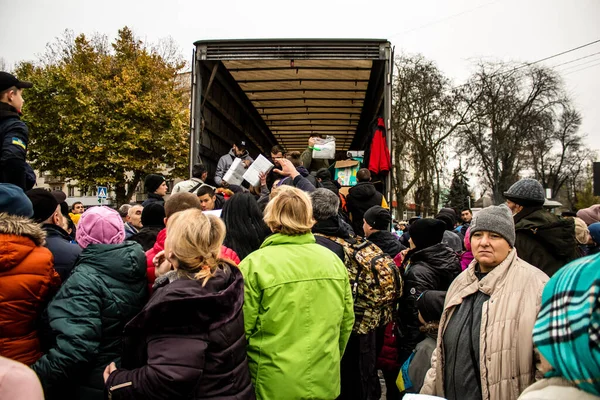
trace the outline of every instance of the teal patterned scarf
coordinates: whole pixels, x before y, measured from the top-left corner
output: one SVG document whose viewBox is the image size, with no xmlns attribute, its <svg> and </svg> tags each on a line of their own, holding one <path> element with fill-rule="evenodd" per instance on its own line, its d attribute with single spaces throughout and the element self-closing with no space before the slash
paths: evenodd
<svg viewBox="0 0 600 400">
<path fill-rule="evenodd" d="M 600 396 L 600 253 L 573 261 L 558 271 L 547 284 L 543 292 L 541 309 L 533 331 L 534 344 L 545 359 L 549 362 L 553 369 L 546 377 L 560 376 L 570 381 L 586 392 Z"/>
</svg>

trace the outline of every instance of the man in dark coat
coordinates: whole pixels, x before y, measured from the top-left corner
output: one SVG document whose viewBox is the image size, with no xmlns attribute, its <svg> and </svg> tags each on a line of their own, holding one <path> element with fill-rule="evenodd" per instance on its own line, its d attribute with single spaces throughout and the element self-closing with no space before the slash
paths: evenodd
<svg viewBox="0 0 600 400">
<path fill-rule="evenodd" d="M 365 334 L 359 334 L 353 330 L 341 361 L 341 393 L 337 400 L 352 399 L 377 399 L 381 396 L 380 385 L 375 366 L 377 359 L 377 329 L 373 330 Z M 344 262 L 348 261 L 343 245 L 333 240 L 339 238 L 348 241 L 355 241 L 351 236 L 349 226 L 338 216 L 339 198 L 331 190 L 320 188 L 310 193 L 313 207 L 313 218 L 317 221 L 312 229 L 316 242 L 332 251 Z"/>
<path fill-rule="evenodd" d="M 385 253 L 394 258 L 401 251 L 405 249 L 405 248 L 399 241 L 395 235 L 391 233 L 388 229 L 392 219 L 390 211 L 380 206 L 373 206 L 364 215 L 363 229 L 365 233 L 365 237 L 376 245 Z"/>
<path fill-rule="evenodd" d="M 512 185 L 504 195 L 507 200 L 507 204 L 513 213 L 516 233 L 515 247 L 519 258 L 540 269 L 550 277 L 563 266 L 578 257 L 575 233 L 575 224 L 572 218 L 562 219 L 544 210 L 543 205 L 545 201 L 545 191 L 543 187 L 537 180 L 527 178 L 519 181 Z"/>
<path fill-rule="evenodd" d="M 25 191 L 32 188 L 35 183 L 35 176 L 32 169 L 26 162 L 26 155 L 28 144 L 28 129 L 25 123 L 20 120 L 21 112 L 24 101 L 22 97 L 22 92 L 24 88 L 32 88 L 32 83 L 20 81 L 14 76 L 6 72 L 1 71 L 0 74 L 0 183 L 11 183 L 21 188 Z"/>
<path fill-rule="evenodd" d="M 142 209 L 141 219 L 142 227 L 140 231 L 133 235 L 128 240 L 135 241 L 141 245 L 144 251 L 147 251 L 153 247 L 156 241 L 159 232 L 165 228 L 165 208 L 161 205 L 157 203 L 153 203 Z"/>
<path fill-rule="evenodd" d="M 411 249 L 407 252 L 400 270 L 404 270 L 404 290 L 398 309 L 398 325 L 403 337 L 398 341 L 399 347 L 399 362 L 403 363 L 412 353 L 418 343 L 426 337 L 420 330 L 420 323 L 418 317 L 417 300 L 422 293 L 427 290 L 435 290 L 446 291 L 454 279 L 461 271 L 460 261 L 456 253 L 441 242 L 446 228 L 445 223 L 437 219 L 420 219 L 409 226 Z"/>
<path fill-rule="evenodd" d="M 42 228 L 47 234 L 45 247 L 50 250 L 54 258 L 54 267 L 60 276 L 62 282 L 66 281 L 70 274 L 82 250 L 80 246 L 72 242 L 70 237 L 64 228 L 66 222 L 57 199 L 52 193 L 40 188 L 30 190 L 26 193 L 33 205 L 34 214 L 32 218 L 34 221 L 42 224 Z"/>
<path fill-rule="evenodd" d="M 377 191 L 374 185 L 370 182 L 371 178 L 371 174 L 369 170 L 364 168 L 357 171 L 357 185 L 350 189 L 347 198 L 347 206 L 354 231 L 358 236 L 364 236 L 363 223 L 363 217 L 365 212 L 370 208 L 374 206 L 381 206 L 385 208 L 388 208 L 387 202 L 382 194 Z"/>
<path fill-rule="evenodd" d="M 150 174 L 145 177 L 144 186 L 148 194 L 148 198 L 142 203 L 142 206 L 145 207 L 150 204 L 155 202 L 159 203 L 164 206 L 164 197 L 168 191 L 168 187 L 165 179 L 163 176 L 155 174 Z"/>
</svg>

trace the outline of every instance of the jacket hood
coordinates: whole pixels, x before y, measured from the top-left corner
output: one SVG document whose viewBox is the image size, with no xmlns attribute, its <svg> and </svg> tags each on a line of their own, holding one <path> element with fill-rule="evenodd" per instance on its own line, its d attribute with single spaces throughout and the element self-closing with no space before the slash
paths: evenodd
<svg viewBox="0 0 600 400">
<path fill-rule="evenodd" d="M 15 216 L 4 213 L 0 213 L 0 234 L 6 234 L 18 236 L 24 236 L 32 240 L 36 246 L 42 246 L 45 244 L 46 234 L 42 229 L 40 225 L 25 217 Z"/>
<path fill-rule="evenodd" d="M 241 158 L 242 160 L 248 157 L 249 157 L 249 152 L 246 150 L 244 150 L 244 152 L 241 157 L 236 156 L 234 151 L 233 148 L 231 148 L 228 154 L 235 158 Z"/>
<path fill-rule="evenodd" d="M 237 317 L 242 310 L 244 295 L 244 283 L 242 275 L 238 268 L 227 263 L 223 263 L 217 270 L 212 278 L 207 281 L 206 285 L 202 287 L 202 282 L 188 277 L 181 277 L 171 282 L 167 280 L 159 284 L 154 294 L 144 309 L 126 325 L 125 330 L 130 331 L 141 330 L 153 332 L 161 332 L 179 330 L 184 326 L 192 331 L 203 332 L 216 329 Z"/>
<path fill-rule="evenodd" d="M 379 231 L 371 234 L 367 239 L 375 244 L 385 253 L 394 257 L 401 251 L 405 248 L 399 241 L 393 233 L 385 231 Z"/>
<path fill-rule="evenodd" d="M 560 258 L 564 258 L 572 256 L 575 245 L 576 247 L 575 226 L 574 219 L 560 219 L 553 215 L 542 209 L 535 209 L 534 211 L 523 216 L 516 222 L 515 229 L 517 232 L 522 231 L 530 231 L 540 242 L 545 244 L 545 248 L 552 254 Z"/>
<path fill-rule="evenodd" d="M 414 249 L 409 251 L 406 256 L 404 263 L 410 262 L 414 264 L 419 263 L 427 264 L 437 270 L 443 270 L 456 275 L 461 272 L 460 260 L 455 252 L 446 245 L 442 243 L 440 243 L 421 250 Z"/>
<path fill-rule="evenodd" d="M 79 258 L 77 265 L 84 264 L 104 273 L 121 282 L 136 283 L 146 279 L 146 258 L 142 248 L 138 243 L 129 241 L 119 244 L 91 244 L 84 249 Z"/>
<path fill-rule="evenodd" d="M 369 199 L 377 193 L 375 187 L 372 183 L 368 182 L 361 182 L 349 190 L 349 194 L 350 193 L 359 200 L 363 200 Z"/>
<path fill-rule="evenodd" d="M 44 246 L 46 235 L 40 226 L 27 218 L 0 213 L 0 270 L 8 270 L 19 264 L 37 247 Z"/>
<path fill-rule="evenodd" d="M 346 239 L 350 237 L 350 231 L 347 225 L 341 223 L 339 216 L 335 216 L 323 221 L 318 221 L 313 227 L 312 232 L 328 236 L 338 237 L 341 238 Z"/>
</svg>

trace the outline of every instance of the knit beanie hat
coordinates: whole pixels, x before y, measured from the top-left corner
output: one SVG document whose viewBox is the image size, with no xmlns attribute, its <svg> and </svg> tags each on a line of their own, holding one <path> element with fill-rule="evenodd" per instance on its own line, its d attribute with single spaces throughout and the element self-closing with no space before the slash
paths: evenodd
<svg viewBox="0 0 600 400">
<path fill-rule="evenodd" d="M 32 203 L 20 187 L 9 183 L 0 183 L 0 213 L 6 213 L 15 216 L 20 216 L 29 218 L 33 216 L 34 213 Z"/>
<path fill-rule="evenodd" d="M 34 221 L 39 223 L 44 221 L 54 214 L 59 204 L 55 196 L 50 192 L 44 189 L 39 188 L 35 188 L 28 191 L 26 193 L 32 204 L 34 213 L 32 218 Z"/>
<path fill-rule="evenodd" d="M 409 230 L 410 237 L 418 250 L 421 250 L 432 246 L 441 243 L 443 238 L 444 232 L 446 229 L 445 223 L 440 220 L 436 219 L 424 218 L 426 219 L 420 219 L 410 225 Z"/>
<path fill-rule="evenodd" d="M 581 219 L 577 217 L 574 217 L 575 227 L 575 234 L 577 242 L 581 245 L 583 245 L 587 244 L 590 238 L 590 235 L 587 224 Z"/>
<path fill-rule="evenodd" d="M 152 203 L 143 208 L 141 220 L 143 227 L 165 227 L 164 220 L 165 216 L 165 210 L 164 206 L 158 203 Z"/>
<path fill-rule="evenodd" d="M 516 236 L 513 216 L 509 208 L 504 204 L 497 206 L 491 206 L 483 209 L 474 216 L 470 226 L 470 237 L 471 241 L 474 233 L 481 231 L 489 231 L 500 235 L 508 242 L 511 247 L 514 247 L 515 240 Z"/>
<path fill-rule="evenodd" d="M 425 322 L 439 321 L 441 317 L 443 311 L 445 298 L 446 296 L 446 291 L 427 290 L 422 293 L 417 300 L 417 308 L 422 317 Z"/>
<path fill-rule="evenodd" d="M 119 244 L 123 242 L 125 238 L 124 224 L 118 212 L 108 207 L 102 206 L 96 206 L 89 209 L 83 213 L 80 219 L 76 235 L 77 242 L 82 248 L 86 248 L 89 244 Z"/>
<path fill-rule="evenodd" d="M 450 214 L 445 212 L 441 212 L 437 215 L 436 215 L 435 219 L 442 221 L 445 225 L 445 229 L 450 231 L 454 229 L 454 226 L 456 222 L 456 219 Z"/>
<path fill-rule="evenodd" d="M 367 224 L 374 229 L 379 230 L 387 230 L 391 223 L 392 219 L 390 212 L 386 209 L 380 206 L 373 206 L 366 211 L 363 217 Z"/>
<path fill-rule="evenodd" d="M 600 222 L 600 204 L 596 204 L 588 208 L 577 211 L 577 217 L 581 218 L 587 225 L 590 225 L 597 222 Z"/>
<path fill-rule="evenodd" d="M 515 203 L 524 207 L 541 206 L 545 203 L 546 198 L 545 191 L 541 183 L 534 179 L 529 178 L 525 178 L 518 181 L 511 186 L 507 192 L 504 192 L 504 197 L 509 200 L 513 201 Z"/>
<path fill-rule="evenodd" d="M 596 244 L 600 245 L 600 222 L 596 222 L 588 226 L 588 228 L 590 235 L 592 239 Z"/>
<path fill-rule="evenodd" d="M 154 193 L 166 179 L 163 176 L 155 174 L 150 174 L 146 176 L 144 183 L 145 188 L 148 193 Z"/>
</svg>

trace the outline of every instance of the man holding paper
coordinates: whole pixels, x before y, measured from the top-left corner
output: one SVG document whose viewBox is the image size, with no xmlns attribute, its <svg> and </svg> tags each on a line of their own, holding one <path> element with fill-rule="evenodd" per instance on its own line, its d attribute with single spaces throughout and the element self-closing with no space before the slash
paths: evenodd
<svg viewBox="0 0 600 400">
<path fill-rule="evenodd" d="M 322 168 L 329 168 L 329 161 L 326 159 L 321 159 L 313 158 L 313 151 L 318 139 L 322 139 L 321 135 L 316 133 L 312 133 L 308 141 L 308 146 L 301 155 L 301 159 L 304 167 L 310 172 L 317 171 Z"/>
<path fill-rule="evenodd" d="M 227 186 L 232 182 L 227 182 L 224 178 L 225 174 L 228 172 L 236 158 L 241 159 L 245 169 L 248 168 L 254 161 L 246 149 L 247 145 L 246 141 L 242 140 L 235 143 L 229 153 L 221 157 L 217 165 L 217 169 L 215 175 L 215 183 L 219 186 Z"/>
</svg>

